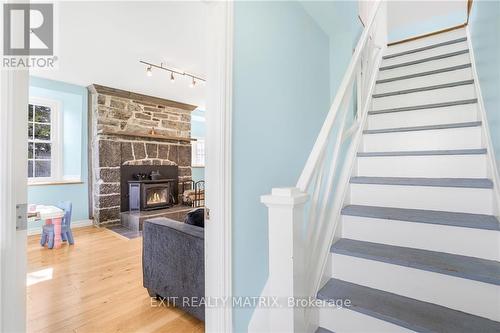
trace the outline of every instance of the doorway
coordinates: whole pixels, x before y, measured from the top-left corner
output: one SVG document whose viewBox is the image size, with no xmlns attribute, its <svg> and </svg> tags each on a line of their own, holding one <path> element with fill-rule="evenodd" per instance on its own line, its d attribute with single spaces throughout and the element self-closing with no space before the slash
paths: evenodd
<svg viewBox="0 0 500 333">
<path fill-rule="evenodd" d="M 212 33 L 208 38 L 209 49 L 207 60 L 211 65 L 207 75 L 212 84 L 208 86 L 206 147 L 207 153 L 206 177 L 207 183 L 207 205 L 210 209 L 207 213 L 207 226 L 205 230 L 206 244 L 219 244 L 205 247 L 206 282 L 206 297 L 225 297 L 231 295 L 231 274 L 230 185 L 230 136 L 231 65 L 232 47 L 231 43 L 232 23 L 232 4 L 207 3 L 208 16 L 207 25 Z M 10 248 L 6 251 L 2 251 L 1 274 L 2 294 L 1 313 L 2 331 L 25 331 L 25 291 L 24 277 L 26 273 L 25 259 L 26 249 L 26 230 L 15 231 L 12 222 L 16 214 L 16 203 L 21 212 L 26 211 L 27 195 L 26 181 L 28 160 L 24 154 L 15 154 L 14 151 L 27 151 L 28 145 L 25 134 L 28 130 L 28 116 L 27 112 L 29 81 L 27 72 L 2 72 L 2 144 L 1 148 L 2 166 L 2 199 L 12 197 L 16 200 L 2 200 L 2 245 L 10 243 Z M 231 308 L 207 310 L 206 321 L 206 331 L 231 331 Z M 17 288 L 12 288 L 11 281 L 16 281 Z M 17 267 L 13 272 L 11 267 Z"/>
</svg>

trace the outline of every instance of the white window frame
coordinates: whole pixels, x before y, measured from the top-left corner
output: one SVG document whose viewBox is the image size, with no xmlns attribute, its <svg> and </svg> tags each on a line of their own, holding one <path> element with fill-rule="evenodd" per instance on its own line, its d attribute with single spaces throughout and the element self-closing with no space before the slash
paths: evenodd
<svg viewBox="0 0 500 333">
<path fill-rule="evenodd" d="M 192 147 L 191 155 L 192 157 L 191 166 L 195 168 L 203 168 L 205 167 L 206 155 L 205 148 L 206 150 L 205 142 L 205 138 L 199 137 L 196 138 L 196 141 L 191 141 L 191 149 Z M 199 163 L 198 159 L 197 158 L 197 152 L 198 146 L 203 143 L 204 150 L 203 159 L 203 163 Z"/>
<path fill-rule="evenodd" d="M 29 105 L 39 105 L 47 107 L 51 109 L 51 163 L 51 177 L 28 177 L 28 185 L 32 184 L 56 182 L 63 180 L 63 161 L 62 122 L 61 102 L 57 100 L 37 97 L 29 97 Z M 31 141 L 29 137 L 27 141 Z M 32 161 L 35 161 L 34 157 Z"/>
</svg>

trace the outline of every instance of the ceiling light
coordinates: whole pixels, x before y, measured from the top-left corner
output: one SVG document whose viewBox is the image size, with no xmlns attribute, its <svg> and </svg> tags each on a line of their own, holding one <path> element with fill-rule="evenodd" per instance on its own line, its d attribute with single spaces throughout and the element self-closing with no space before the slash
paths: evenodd
<svg viewBox="0 0 500 333">
<path fill-rule="evenodd" d="M 159 65 L 141 60 L 139 60 L 140 63 L 146 66 L 146 75 L 150 77 L 153 76 L 152 69 L 153 71 L 153 67 L 159 69 L 166 71 L 170 73 L 170 80 L 173 84 L 174 81 L 180 77 L 182 78 L 191 79 L 189 86 L 194 87 L 200 83 L 205 83 L 205 79 L 199 76 L 192 73 L 186 72 L 183 70 L 172 67 L 167 66 L 162 61 Z"/>
</svg>

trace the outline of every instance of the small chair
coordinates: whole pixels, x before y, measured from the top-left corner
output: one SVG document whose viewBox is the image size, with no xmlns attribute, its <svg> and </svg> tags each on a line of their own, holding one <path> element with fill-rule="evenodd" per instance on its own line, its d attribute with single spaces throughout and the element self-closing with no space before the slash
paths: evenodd
<svg viewBox="0 0 500 333">
<path fill-rule="evenodd" d="M 56 206 L 59 208 L 64 210 L 64 216 L 61 222 L 61 235 L 62 241 L 67 241 L 70 245 L 74 245 L 74 240 L 71 229 L 70 224 L 71 226 L 72 204 L 70 201 L 59 202 Z M 41 239 L 40 243 L 42 247 L 48 242 L 48 248 L 52 249 L 54 245 L 54 237 L 55 239 L 54 230 L 54 224 L 44 224 L 43 227 Z"/>
</svg>

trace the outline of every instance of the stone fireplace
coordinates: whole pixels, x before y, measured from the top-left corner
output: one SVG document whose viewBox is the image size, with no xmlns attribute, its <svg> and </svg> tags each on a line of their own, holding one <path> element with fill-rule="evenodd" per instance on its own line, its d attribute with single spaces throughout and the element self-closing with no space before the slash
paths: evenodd
<svg viewBox="0 0 500 333">
<path fill-rule="evenodd" d="M 89 134 L 90 142 L 89 149 L 90 191 L 91 213 L 95 224 L 99 225 L 119 223 L 122 199 L 121 176 L 120 170 L 122 165 L 149 166 L 177 166 L 179 182 L 191 180 L 191 112 L 197 107 L 195 106 L 93 84 L 89 89 Z"/>
</svg>

